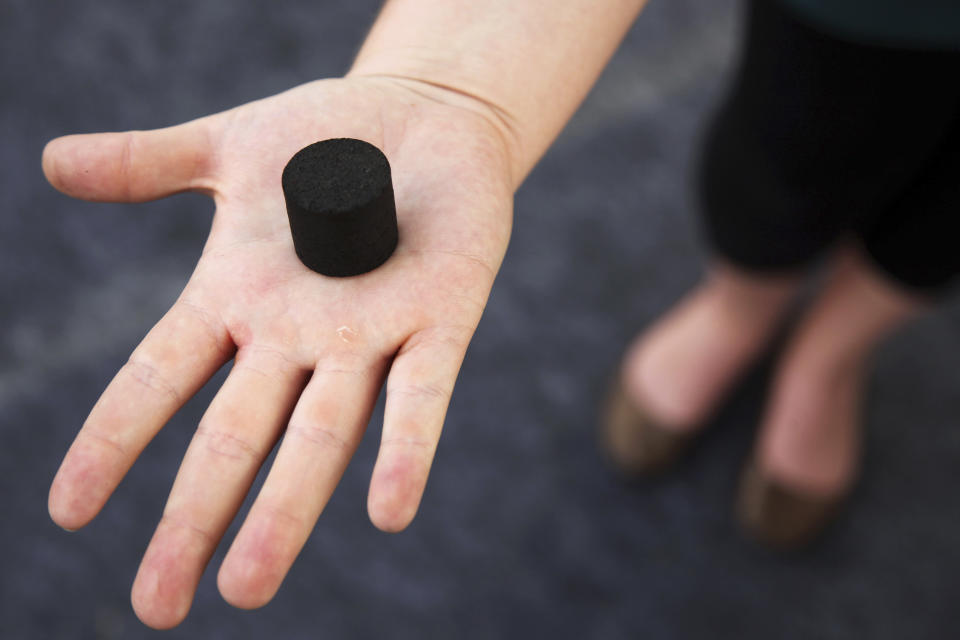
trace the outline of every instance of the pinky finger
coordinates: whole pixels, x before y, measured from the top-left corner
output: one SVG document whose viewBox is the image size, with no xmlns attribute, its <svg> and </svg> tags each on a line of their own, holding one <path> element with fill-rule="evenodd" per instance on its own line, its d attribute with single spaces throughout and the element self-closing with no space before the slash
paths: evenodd
<svg viewBox="0 0 960 640">
<path fill-rule="evenodd" d="M 368 499 L 368 513 L 374 525 L 383 531 L 398 532 L 407 527 L 416 515 L 439 439 L 452 391 L 473 330 L 464 326 L 438 326 L 416 332 L 407 339 L 395 358 L 388 377 L 384 423 L 380 448 L 373 472 Z"/>
</svg>

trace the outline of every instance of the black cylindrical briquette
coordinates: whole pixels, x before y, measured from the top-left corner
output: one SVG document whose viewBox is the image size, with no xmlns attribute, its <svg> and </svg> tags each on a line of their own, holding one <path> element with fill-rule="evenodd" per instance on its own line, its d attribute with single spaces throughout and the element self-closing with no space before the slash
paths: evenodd
<svg viewBox="0 0 960 640">
<path fill-rule="evenodd" d="M 297 152 L 286 165 L 282 175 L 282 185 L 296 254 L 307 267 L 324 275 L 341 277 L 362 274 L 379 266 L 390 257 L 398 242 L 398 231 L 390 167 L 386 157 L 377 147 L 361 140 L 341 138 L 314 143 Z"/>
</svg>

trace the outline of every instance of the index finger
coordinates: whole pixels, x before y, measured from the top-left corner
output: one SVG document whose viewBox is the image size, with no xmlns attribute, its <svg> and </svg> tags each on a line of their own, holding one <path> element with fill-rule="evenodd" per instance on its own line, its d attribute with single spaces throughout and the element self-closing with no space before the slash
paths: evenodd
<svg viewBox="0 0 960 640">
<path fill-rule="evenodd" d="M 232 356 L 233 346 L 226 329 L 214 316 L 196 305 L 182 299 L 177 301 L 141 342 L 101 395 L 65 456 L 51 486 L 48 501 L 49 514 L 58 525 L 69 530 L 80 528 L 94 518 L 147 444 L 182 405 Z"/>
</svg>

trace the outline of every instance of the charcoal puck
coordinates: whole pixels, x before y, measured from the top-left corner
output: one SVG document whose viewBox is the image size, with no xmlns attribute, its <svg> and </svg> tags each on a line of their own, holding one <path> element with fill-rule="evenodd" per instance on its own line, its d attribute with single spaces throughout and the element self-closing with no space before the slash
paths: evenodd
<svg viewBox="0 0 960 640">
<path fill-rule="evenodd" d="M 397 245 L 398 231 L 390 167 L 386 157 L 376 146 L 360 140 L 341 138 L 321 141 L 303 148 L 292 157 L 284 169 L 281 179 L 295 251 L 302 263 L 322 275 L 342 277 L 362 274 L 378 267 L 388 259 Z"/>
</svg>

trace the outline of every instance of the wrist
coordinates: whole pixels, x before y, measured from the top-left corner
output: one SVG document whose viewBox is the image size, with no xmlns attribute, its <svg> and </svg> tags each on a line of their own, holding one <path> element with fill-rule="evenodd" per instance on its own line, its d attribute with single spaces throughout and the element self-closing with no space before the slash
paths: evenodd
<svg viewBox="0 0 960 640">
<path fill-rule="evenodd" d="M 386 81 L 427 101 L 455 109 L 477 121 L 490 130 L 500 146 L 513 189 L 517 188 L 526 172 L 521 132 L 516 120 L 508 110 L 480 92 L 469 87 L 469 83 L 456 80 L 456 73 L 442 70 L 440 65 L 420 65 L 399 60 L 381 61 L 366 57 L 358 60 L 346 75 L 347 79 L 368 79 Z"/>
<path fill-rule="evenodd" d="M 350 74 L 399 78 L 411 82 L 433 98 L 472 109 L 494 125 L 509 151 L 515 187 L 546 151 L 585 96 L 646 0 L 486 0 L 480 3 L 475 0 L 388 0 L 362 46 Z"/>
</svg>

